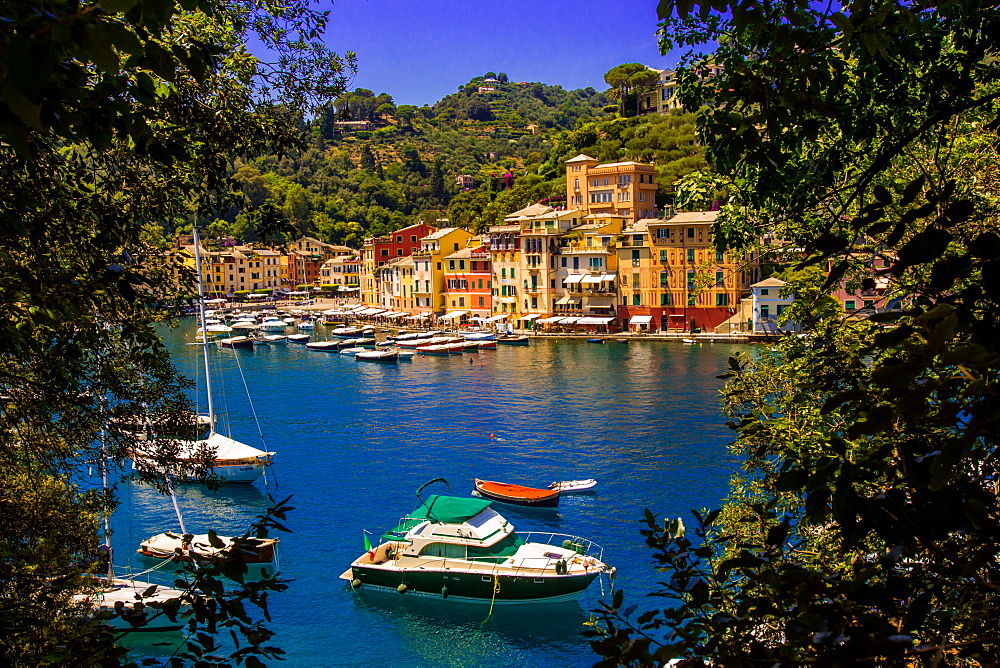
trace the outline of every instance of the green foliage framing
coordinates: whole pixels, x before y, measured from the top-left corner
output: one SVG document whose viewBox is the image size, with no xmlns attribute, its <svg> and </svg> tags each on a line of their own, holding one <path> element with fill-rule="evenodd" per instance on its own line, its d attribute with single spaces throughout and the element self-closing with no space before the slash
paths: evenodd
<svg viewBox="0 0 1000 668">
<path fill-rule="evenodd" d="M 282 152 L 301 146 L 296 123 L 313 97 L 339 93 L 354 59 L 335 56 L 317 41 L 327 19 L 304 3 L 193 1 L 39 3 L 17 0 L 5 3 L 0 24 L 0 336 L 0 430 L 5 436 L 0 462 L 0 503 L 4 511 L 0 573 L 0 620 L 4 629 L 0 660 L 5 665 L 75 664 L 108 665 L 124 660 L 117 641 L 72 595 L 93 588 L 98 518 L 116 507 L 115 494 L 85 493 L 83 462 L 105 461 L 120 468 L 139 444 L 136 426 L 154 423 L 162 432 L 185 433 L 192 413 L 184 388 L 152 326 L 191 295 L 174 287 L 192 278 L 162 249 L 155 226 L 192 212 L 208 219 L 241 200 L 238 182 L 229 179 L 228 162 L 238 156 Z M 269 579 L 224 594 L 217 570 L 191 574 L 197 583 L 185 596 L 193 607 L 187 620 L 192 638 L 183 657 L 206 664 L 231 661 L 254 666 L 281 651 L 266 644 L 272 633 L 244 610 L 243 602 L 255 604 L 266 618 L 266 594 L 284 587 Z M 212 635 L 195 630 L 231 629 L 237 652 L 231 659 L 218 655 Z M 242 47 L 251 32 L 271 50 L 273 62 L 259 62 Z M 169 465 L 175 441 L 164 440 L 154 460 Z M 267 533 L 284 509 L 278 508 L 253 529 Z M 163 485 L 163 475 L 142 465 L 138 477 Z M 207 452 L 193 470 L 204 473 L 210 461 Z"/>
<path fill-rule="evenodd" d="M 693 58 L 680 72 L 682 96 L 688 106 L 702 107 L 698 123 L 714 169 L 733 182 L 714 237 L 721 249 L 755 250 L 764 231 L 801 259 L 798 268 L 830 265 L 824 289 L 846 282 L 874 291 L 873 259 L 887 260 L 888 293 L 901 297 L 900 308 L 860 322 L 839 318 L 820 319 L 803 337 L 789 337 L 756 358 L 732 359 L 723 396 L 737 437 L 733 447 L 747 461 L 723 510 L 698 513 L 695 536 L 647 512 L 644 533 L 664 582 L 654 594 L 672 599 L 672 607 L 639 609 L 617 594 L 594 620 L 594 647 L 607 664 L 648 664 L 680 656 L 686 665 L 981 665 L 994 663 L 1000 650 L 996 613 L 1000 530 L 996 465 L 1000 379 L 1000 238 L 996 205 L 997 119 L 996 113 L 1000 12 L 984 3 L 852 4 L 835 11 L 826 5 L 733 3 L 722 16 L 713 5 L 662 2 L 664 46 L 718 43 L 715 53 Z M 717 77 L 703 76 L 709 63 L 723 68 Z"/>
</svg>

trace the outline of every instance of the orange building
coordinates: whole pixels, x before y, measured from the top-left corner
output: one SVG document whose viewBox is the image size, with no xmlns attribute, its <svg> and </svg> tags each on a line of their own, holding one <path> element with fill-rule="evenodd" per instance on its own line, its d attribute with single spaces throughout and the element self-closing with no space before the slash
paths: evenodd
<svg viewBox="0 0 1000 668">
<path fill-rule="evenodd" d="M 631 161 L 601 164 L 594 158 L 581 154 L 566 161 L 567 168 L 566 207 L 580 210 L 583 215 L 596 214 L 615 214 L 623 216 L 632 222 L 645 218 L 651 218 L 657 216 L 656 201 L 657 184 L 654 166 Z"/>
</svg>

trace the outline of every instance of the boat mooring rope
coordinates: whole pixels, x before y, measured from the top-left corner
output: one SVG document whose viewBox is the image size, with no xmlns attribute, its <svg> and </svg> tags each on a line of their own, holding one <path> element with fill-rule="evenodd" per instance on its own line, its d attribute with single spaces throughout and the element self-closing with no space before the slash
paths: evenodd
<svg viewBox="0 0 1000 668">
<path fill-rule="evenodd" d="M 487 617 L 483 621 L 480 626 L 484 625 L 491 617 L 493 610 L 496 596 L 500 590 L 500 582 L 498 574 L 494 573 L 494 580 L 493 595 L 491 601 L 491 605 Z"/>
</svg>

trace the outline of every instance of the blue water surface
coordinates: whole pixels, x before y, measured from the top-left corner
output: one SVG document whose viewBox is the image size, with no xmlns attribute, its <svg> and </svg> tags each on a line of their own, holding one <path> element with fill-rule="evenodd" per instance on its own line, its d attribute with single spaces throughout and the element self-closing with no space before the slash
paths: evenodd
<svg viewBox="0 0 1000 668">
<path fill-rule="evenodd" d="M 580 633 L 588 612 L 607 590 L 607 582 L 595 582 L 579 603 L 537 606 L 498 606 L 487 621 L 488 606 L 352 590 L 339 576 L 363 550 L 363 529 L 378 535 L 416 505 L 415 489 L 433 477 L 446 477 L 457 495 L 469 495 L 475 477 L 543 487 L 555 479 L 598 478 L 597 493 L 562 497 L 557 511 L 496 506 L 520 531 L 539 530 L 581 535 L 605 547 L 604 560 L 617 568 L 616 584 L 634 602 L 653 589 L 657 578 L 639 530 L 644 507 L 660 515 L 690 517 L 690 509 L 717 506 L 738 463 L 725 449 L 731 435 L 720 412 L 718 393 L 727 356 L 740 348 L 726 344 L 690 346 L 661 340 L 597 345 L 580 340 L 533 340 L 529 347 L 504 347 L 476 355 L 421 357 L 394 365 L 373 364 L 292 344 L 247 350 L 211 349 L 215 403 L 222 432 L 251 445 L 277 452 L 269 480 L 212 492 L 200 484 L 180 487 L 178 495 L 189 532 L 242 533 L 251 519 L 268 507 L 267 495 L 292 497 L 291 534 L 281 534 L 279 573 L 291 581 L 289 591 L 271 598 L 275 644 L 286 650 L 287 666 L 391 665 L 438 666 L 591 665 L 597 659 Z M 117 553 L 137 570 L 148 563 L 130 554 L 139 541 L 157 532 L 177 528 L 170 501 L 151 490 L 133 485 L 120 488 L 122 505 L 115 518 Z M 195 396 L 204 412 L 206 406 L 200 346 L 191 345 L 195 325 L 187 322 L 162 334 L 180 370 L 199 381 Z M 318 326 L 313 339 L 327 338 Z M 441 484 L 427 491 L 448 493 Z"/>
</svg>

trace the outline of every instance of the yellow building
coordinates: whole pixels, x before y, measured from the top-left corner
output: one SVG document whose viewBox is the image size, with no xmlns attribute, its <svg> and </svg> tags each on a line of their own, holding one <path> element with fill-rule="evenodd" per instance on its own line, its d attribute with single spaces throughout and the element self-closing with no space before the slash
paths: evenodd
<svg viewBox="0 0 1000 668">
<path fill-rule="evenodd" d="M 473 235 L 464 229 L 453 227 L 446 227 L 428 234 L 420 239 L 420 248 L 412 253 L 414 262 L 413 287 L 412 296 L 415 302 L 414 309 L 417 313 L 434 314 L 443 314 L 446 308 L 444 290 L 444 257 L 466 247 L 468 241 Z"/>
<path fill-rule="evenodd" d="M 556 300 L 563 297 L 561 266 L 558 259 L 561 252 L 561 236 L 581 224 L 583 213 L 577 210 L 558 210 L 544 206 L 544 210 L 534 215 L 525 215 L 519 220 L 521 252 L 519 259 L 518 275 L 521 283 L 514 292 L 515 300 L 512 304 L 521 308 L 520 314 L 556 312 Z M 494 293 L 494 298 L 504 299 L 502 291 L 499 297 Z M 501 279 L 500 288 L 505 287 Z M 511 297 L 509 289 L 507 297 Z"/>
<path fill-rule="evenodd" d="M 668 219 L 644 219 L 625 228 L 618 249 L 620 302 L 618 312 L 621 325 L 644 330 L 704 330 L 713 329 L 734 315 L 741 299 L 749 295 L 749 287 L 758 277 L 758 270 L 753 260 L 716 251 L 712 245 L 712 226 L 718 214 L 714 211 L 680 213 Z"/>
<path fill-rule="evenodd" d="M 321 285 L 334 285 L 342 296 L 356 295 L 360 284 L 360 261 L 358 255 L 344 255 L 329 259 L 321 266 L 319 281 Z"/>
<path fill-rule="evenodd" d="M 618 259 L 616 240 L 626 225 L 627 218 L 616 215 L 592 214 L 581 219 L 581 224 L 560 237 L 560 254 L 556 279 L 559 286 L 563 288 L 562 296 L 556 299 L 554 310 L 559 314 L 589 316 L 614 316 L 617 299 L 617 279 Z"/>
<path fill-rule="evenodd" d="M 656 217 L 656 175 L 654 166 L 631 161 L 601 164 L 594 158 L 581 154 L 566 161 L 567 168 L 566 207 L 581 210 L 583 215 L 596 214 L 615 214 L 623 216 L 633 222 L 643 218 Z"/>
</svg>

